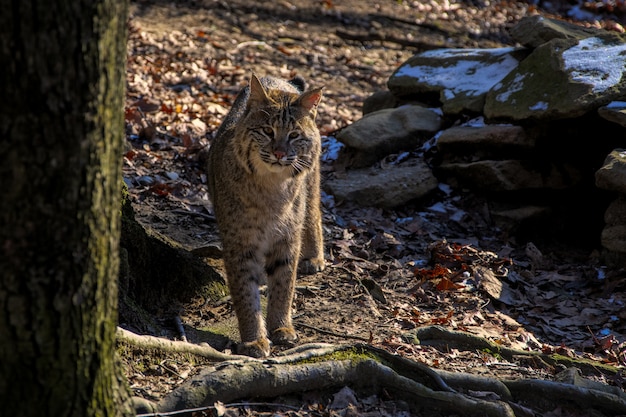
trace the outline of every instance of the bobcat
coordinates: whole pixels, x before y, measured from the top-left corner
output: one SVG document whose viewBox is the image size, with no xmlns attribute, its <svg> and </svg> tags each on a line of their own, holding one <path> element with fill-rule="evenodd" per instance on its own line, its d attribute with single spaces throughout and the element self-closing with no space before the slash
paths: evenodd
<svg viewBox="0 0 626 417">
<path fill-rule="evenodd" d="M 293 344 L 298 338 L 292 324 L 291 309 L 298 263 L 302 272 L 311 273 L 318 272 L 324 269 L 323 241 L 320 206 L 320 168 L 321 138 L 315 123 L 317 108 L 322 96 L 322 87 L 305 91 L 304 79 L 297 77 L 289 81 L 272 77 L 257 78 L 253 73 L 248 86 L 241 91 L 219 129 L 209 149 L 208 158 L 208 186 L 223 246 L 223 255 L 229 288 L 238 322 L 241 341 L 237 352 L 254 357 L 267 357 L 270 352 L 270 339 L 275 344 Z M 267 281 L 267 327 L 262 315 L 259 286 Z"/>
</svg>

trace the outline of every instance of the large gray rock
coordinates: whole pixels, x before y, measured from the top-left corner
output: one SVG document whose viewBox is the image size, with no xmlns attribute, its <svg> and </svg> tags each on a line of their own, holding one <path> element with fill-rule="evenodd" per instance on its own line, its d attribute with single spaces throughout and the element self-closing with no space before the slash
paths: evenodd
<svg viewBox="0 0 626 417">
<path fill-rule="evenodd" d="M 626 149 L 615 149 L 607 156 L 601 168 L 596 172 L 595 176 L 596 186 L 603 189 L 617 192 L 622 194 L 626 194 Z"/>
<path fill-rule="evenodd" d="M 449 161 L 459 159 L 493 159 L 497 155 L 503 159 L 507 157 L 520 157 L 520 153 L 525 153 L 535 148 L 535 140 L 527 134 L 521 126 L 507 125 L 484 125 L 475 125 L 457 126 L 444 130 L 439 136 L 437 142 L 437 149 L 443 156 L 444 160 Z"/>
<path fill-rule="evenodd" d="M 425 196 L 437 188 L 438 182 L 425 162 L 421 159 L 413 159 L 386 169 L 372 167 L 365 169 L 351 170 L 346 172 L 345 177 L 330 179 L 325 182 L 325 187 L 329 193 L 334 195 L 337 201 L 343 200 L 352 201 L 362 205 L 386 208 L 392 208 Z"/>
<path fill-rule="evenodd" d="M 440 166 L 442 173 L 453 176 L 463 185 L 478 190 L 492 192 L 549 189 L 556 190 L 569 188 L 579 183 L 582 176 L 578 170 L 571 166 L 561 166 L 553 165 L 539 169 L 533 161 L 509 160 L 483 160 L 469 163 L 445 163 Z"/>
<path fill-rule="evenodd" d="M 512 71 L 491 89 L 486 96 L 484 114 L 487 118 L 513 121 L 557 119 L 578 117 L 625 95 L 626 89 L 626 47 L 621 37 L 611 34 L 579 40 L 569 39 L 554 39 L 538 47 Z"/>
<path fill-rule="evenodd" d="M 388 89 L 399 97 L 425 93 L 439 93 L 444 113 L 457 114 L 465 111 L 476 112 L 482 111 L 486 93 L 498 82 L 517 66 L 520 60 L 528 53 L 524 50 L 513 48 L 497 48 L 495 49 L 442 49 L 423 52 L 410 58 L 395 71 L 388 81 Z"/>
<path fill-rule="evenodd" d="M 356 168 L 370 165 L 389 154 L 412 149 L 421 144 L 441 128 L 442 124 L 440 115 L 431 109 L 413 105 L 408 105 L 392 109 L 384 109 L 369 114 L 339 132 L 336 137 L 349 148 L 343 153 L 351 156 L 351 166 Z"/>
<path fill-rule="evenodd" d="M 509 32 L 513 39 L 523 45 L 531 48 L 535 48 L 553 39 L 571 39 L 578 40 L 595 36 L 604 31 L 593 28 L 587 28 L 563 21 L 548 19 L 538 15 L 523 17 Z"/>
</svg>

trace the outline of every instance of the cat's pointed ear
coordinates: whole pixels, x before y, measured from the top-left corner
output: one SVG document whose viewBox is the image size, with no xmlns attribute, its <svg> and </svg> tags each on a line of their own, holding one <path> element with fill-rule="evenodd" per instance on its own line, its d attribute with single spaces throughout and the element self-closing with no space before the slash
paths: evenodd
<svg viewBox="0 0 626 417">
<path fill-rule="evenodd" d="M 269 100 L 266 93 L 265 89 L 256 75 L 252 74 L 249 85 L 250 91 L 249 102 L 253 102 L 260 103 L 266 102 Z"/>
<path fill-rule="evenodd" d="M 307 112 L 313 112 L 314 116 L 316 113 L 317 107 L 322 97 L 322 93 L 323 87 L 321 87 L 302 93 L 297 100 L 298 105 L 302 108 Z"/>
</svg>

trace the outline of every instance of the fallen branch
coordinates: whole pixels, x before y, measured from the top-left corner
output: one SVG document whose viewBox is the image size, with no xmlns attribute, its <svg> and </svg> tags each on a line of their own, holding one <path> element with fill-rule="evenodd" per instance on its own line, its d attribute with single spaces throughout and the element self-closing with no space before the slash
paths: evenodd
<svg viewBox="0 0 626 417">
<path fill-rule="evenodd" d="M 308 329 L 313 330 L 318 333 L 348 339 L 359 340 L 365 342 L 370 342 L 370 339 L 364 337 L 342 333 L 332 331 L 324 329 L 303 323 L 296 323 L 296 326 L 299 327 Z"/>
</svg>

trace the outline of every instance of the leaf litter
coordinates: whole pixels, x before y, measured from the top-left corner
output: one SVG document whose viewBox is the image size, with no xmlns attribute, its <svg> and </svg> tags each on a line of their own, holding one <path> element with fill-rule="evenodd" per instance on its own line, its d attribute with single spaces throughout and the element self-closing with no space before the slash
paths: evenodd
<svg viewBox="0 0 626 417">
<path fill-rule="evenodd" d="M 557 353 L 623 366 L 625 362 L 626 318 L 625 276 L 603 268 L 597 252 L 548 242 L 517 242 L 494 228 L 485 214 L 486 200 L 443 185 L 433 196 L 395 210 L 353 206 L 323 195 L 324 225 L 329 266 L 323 273 L 299 279 L 295 320 L 302 342 L 347 343 L 351 336 L 439 369 L 499 377 L 552 379 L 559 370 L 525 361 L 508 362 L 489 352 L 421 345 L 412 332 L 424 326 L 442 326 L 448 330 L 468 332 L 504 346 L 526 351 Z M 333 165 L 340 148 L 332 133 L 360 118 L 360 105 L 369 94 L 384 87 L 386 77 L 416 50 L 378 41 L 353 42 L 307 20 L 280 20 L 240 0 L 241 9 L 216 2 L 206 9 L 183 10 L 183 5 L 137 2 L 130 23 L 126 107 L 125 111 L 127 146 L 124 156 L 123 174 L 140 221 L 194 250 L 219 242 L 207 190 L 202 157 L 220 123 L 251 72 L 287 77 L 302 74 L 315 85 L 325 84 L 325 95 L 318 120 L 324 139 L 323 177 L 327 177 L 344 168 Z M 373 2 L 363 2 L 364 18 L 355 20 L 335 2 L 324 2 L 321 6 L 329 22 L 354 31 L 376 31 L 375 15 L 399 15 L 429 5 L 435 19 L 448 23 L 462 13 L 480 33 L 478 19 L 467 13 L 508 13 L 509 20 L 521 17 L 531 6 L 515 2 L 480 10 L 455 3 L 433 2 L 390 5 L 377 10 Z M 311 398 L 298 411 L 263 411 L 263 407 L 220 405 L 218 415 L 240 415 L 252 412 L 261 415 L 403 415 L 406 411 L 389 397 L 359 398 L 346 387 L 340 391 Z M 136 394 L 157 400 L 194 372 L 190 364 L 161 364 L 145 372 L 131 372 L 129 379 Z M 234 316 L 230 304 L 210 305 L 201 297 L 185 307 L 181 316 L 186 327 L 206 327 Z M 489 47 L 500 45 L 501 22 L 475 39 L 467 39 L 456 46 Z M 598 373 L 586 377 L 622 387 L 622 380 Z M 284 1 L 274 7 L 307 10 L 308 4 Z M 411 155 L 403 153 L 385 163 L 398 164 Z M 441 40 L 432 34 L 422 37 L 435 44 Z M 556 408 L 550 415 L 569 415 Z M 338 403 L 346 404 L 340 412 L 332 407 Z"/>
</svg>

